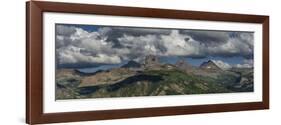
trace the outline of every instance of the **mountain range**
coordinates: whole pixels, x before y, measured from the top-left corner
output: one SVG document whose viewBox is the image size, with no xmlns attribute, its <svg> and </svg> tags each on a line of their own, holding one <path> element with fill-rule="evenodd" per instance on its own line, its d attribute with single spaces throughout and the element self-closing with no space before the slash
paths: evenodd
<svg viewBox="0 0 281 125">
<path fill-rule="evenodd" d="M 106 70 L 100 70 L 94 73 L 84 73 L 75 69 L 57 69 L 56 74 L 56 99 L 70 99 L 93 98 L 120 97 L 149 96 L 172 95 L 197 94 L 220 93 L 247 92 L 253 91 L 253 68 L 238 68 L 224 69 L 219 67 L 216 63 L 211 60 L 204 62 L 198 67 L 193 66 L 185 60 L 180 60 L 174 64 L 166 64 L 160 63 L 157 57 L 149 54 L 145 59 L 144 63 L 142 64 L 135 61 L 130 61 L 122 66 L 121 67 L 113 68 Z"/>
</svg>

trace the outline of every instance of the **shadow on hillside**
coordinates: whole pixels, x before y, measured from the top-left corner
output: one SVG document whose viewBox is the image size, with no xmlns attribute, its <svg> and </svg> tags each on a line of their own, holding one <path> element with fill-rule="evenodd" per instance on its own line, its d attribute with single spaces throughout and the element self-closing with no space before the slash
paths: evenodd
<svg viewBox="0 0 281 125">
<path fill-rule="evenodd" d="M 161 76 L 153 75 L 146 75 L 142 74 L 140 75 L 132 76 L 125 79 L 124 80 L 111 85 L 105 86 L 103 86 L 105 87 L 107 91 L 115 91 L 121 88 L 126 86 L 137 82 L 140 81 L 154 82 L 158 82 L 162 80 L 163 80 Z M 102 86 L 92 86 L 90 87 L 84 87 L 79 89 L 79 93 L 82 95 L 85 95 L 93 93 L 97 91 L 98 89 L 103 88 Z"/>
<path fill-rule="evenodd" d="M 154 75 L 150 75 L 140 74 L 142 75 L 138 75 L 130 77 L 129 77 L 124 80 L 114 84 L 107 87 L 107 91 L 115 91 L 130 84 L 137 83 L 135 82 L 142 81 L 146 81 L 154 83 L 152 82 L 158 82 L 162 80 L 163 80 L 161 76 Z"/>
</svg>

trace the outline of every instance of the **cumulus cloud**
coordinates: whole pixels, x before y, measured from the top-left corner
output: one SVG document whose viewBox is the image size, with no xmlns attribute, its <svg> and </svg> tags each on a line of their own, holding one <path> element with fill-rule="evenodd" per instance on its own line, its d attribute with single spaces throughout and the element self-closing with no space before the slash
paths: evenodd
<svg viewBox="0 0 281 125">
<path fill-rule="evenodd" d="M 221 60 L 212 60 L 216 65 L 222 69 L 227 70 L 227 69 L 231 69 L 232 67 L 239 68 L 253 68 L 253 59 L 247 59 L 243 60 L 243 62 L 239 64 L 230 64 Z"/>
<path fill-rule="evenodd" d="M 237 64 L 236 67 L 239 68 L 252 68 L 254 66 L 247 64 Z"/>
<path fill-rule="evenodd" d="M 247 59 L 252 59 L 253 55 L 253 33 L 239 32 L 211 31 L 182 30 L 176 29 L 158 29 L 140 28 L 118 27 L 99 26 L 95 31 L 88 31 L 76 26 L 66 25 L 56 25 L 56 56 L 58 65 L 71 64 L 116 64 L 123 61 L 134 60 L 141 60 L 147 55 L 170 56 L 178 56 L 196 58 L 201 58 L 209 56 L 217 56 L 224 57 L 241 56 Z"/>
<path fill-rule="evenodd" d="M 254 67 L 253 63 L 253 59 L 247 59 L 243 60 L 243 63 L 241 64 L 236 64 L 235 67 L 240 68 L 253 68 Z"/>
<path fill-rule="evenodd" d="M 59 58 L 60 56 L 60 63 L 77 63 L 81 62 L 86 63 L 110 63 L 108 64 L 116 63 L 120 63 L 121 61 L 121 59 L 116 55 L 108 55 L 101 53 L 95 54 L 94 56 L 90 54 L 85 53 L 82 51 L 86 49 L 82 48 L 80 48 L 72 46 L 69 46 L 65 48 L 64 47 L 62 51 L 59 50 L 58 53 Z"/>
<path fill-rule="evenodd" d="M 76 28 L 64 26 L 58 26 L 60 27 L 55 27 L 57 28 L 57 32 L 61 32 L 56 34 L 56 55 L 58 60 L 58 64 L 61 65 L 65 64 L 69 65 L 71 64 L 75 65 L 80 63 L 85 64 L 112 64 L 119 63 L 121 62 L 121 58 L 117 55 L 116 56 L 116 51 L 112 49 L 113 44 L 105 41 L 106 38 L 104 38 L 100 37 L 100 33 L 96 32 L 88 32 L 80 28 Z M 71 30 L 76 30 L 71 35 L 67 35 L 70 33 L 65 31 L 66 29 Z M 62 30 L 58 30 L 59 29 L 64 29 Z"/>
</svg>

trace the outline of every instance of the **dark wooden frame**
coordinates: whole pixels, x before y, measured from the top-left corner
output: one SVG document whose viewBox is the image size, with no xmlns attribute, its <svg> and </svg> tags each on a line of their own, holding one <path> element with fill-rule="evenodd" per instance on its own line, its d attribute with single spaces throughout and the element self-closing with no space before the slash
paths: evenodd
<svg viewBox="0 0 281 125">
<path fill-rule="evenodd" d="M 144 117 L 187 114 L 204 113 L 248 110 L 269 109 L 269 16 L 268 16 L 237 14 L 232 14 L 208 12 L 188 11 L 174 10 L 162 9 L 140 8 L 127 7 L 81 4 L 47 2 L 31 1 L 26 3 L 26 122 L 30 124 L 44 123 L 67 122 L 93 120 L 116 119 L 121 118 Z M 91 111 L 58 113 L 43 113 L 43 49 L 49 49 L 43 47 L 43 12 L 57 12 L 70 13 L 93 14 L 106 15 L 129 16 L 161 18 L 184 19 L 194 20 L 217 21 L 253 23 L 257 23 L 262 24 L 263 34 L 262 32 L 263 42 L 263 93 L 262 102 L 235 103 L 227 104 L 198 105 L 192 106 L 180 106 L 170 107 L 148 108 L 128 109 L 116 110 Z"/>
</svg>

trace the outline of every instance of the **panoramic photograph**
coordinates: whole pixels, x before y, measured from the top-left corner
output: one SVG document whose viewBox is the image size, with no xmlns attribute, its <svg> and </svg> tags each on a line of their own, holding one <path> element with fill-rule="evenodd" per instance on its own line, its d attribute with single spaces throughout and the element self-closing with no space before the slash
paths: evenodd
<svg viewBox="0 0 281 125">
<path fill-rule="evenodd" d="M 245 92 L 254 92 L 254 56 L 254 32 L 208 30 L 159 28 L 142 27 L 109 26 L 99 25 L 65 24 L 56 24 L 55 27 L 55 69 L 55 96 L 56 100 L 77 99 L 129 97 L 181 95 L 200 94 L 234 93 Z"/>
</svg>

